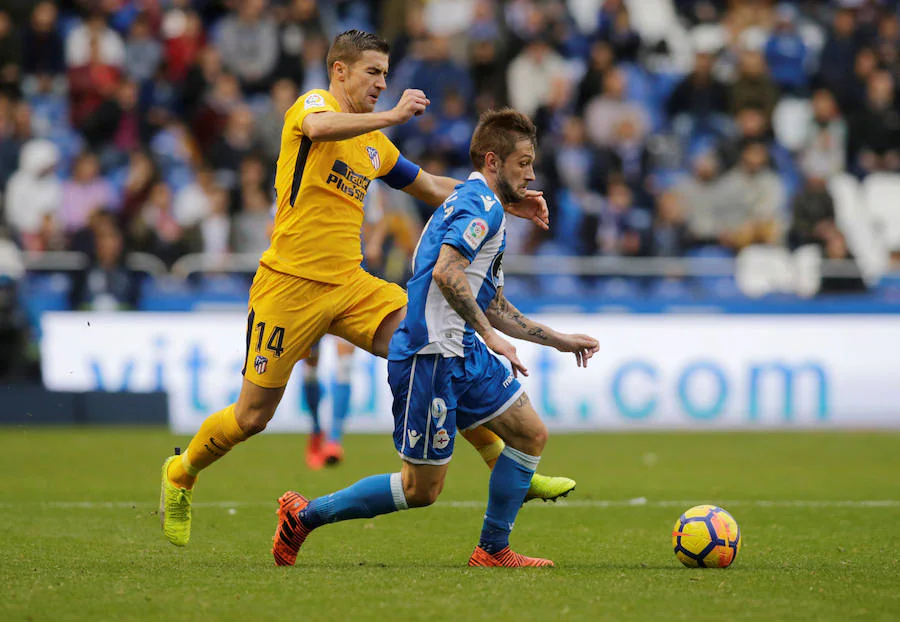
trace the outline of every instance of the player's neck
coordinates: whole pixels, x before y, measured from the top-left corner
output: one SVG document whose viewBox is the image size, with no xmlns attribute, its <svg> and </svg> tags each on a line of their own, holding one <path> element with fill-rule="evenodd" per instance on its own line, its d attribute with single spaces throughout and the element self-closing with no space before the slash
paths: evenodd
<svg viewBox="0 0 900 622">
<path fill-rule="evenodd" d="M 479 171 L 475 171 L 482 176 L 485 182 L 493 193 L 499 198 L 501 197 L 498 191 L 497 179 L 496 174 L 492 174 L 486 170 Z"/>
<path fill-rule="evenodd" d="M 329 91 L 338 103 L 341 112 L 352 113 L 358 112 L 353 106 L 350 99 L 347 97 L 346 93 L 339 85 L 331 84 L 329 87 Z"/>
</svg>

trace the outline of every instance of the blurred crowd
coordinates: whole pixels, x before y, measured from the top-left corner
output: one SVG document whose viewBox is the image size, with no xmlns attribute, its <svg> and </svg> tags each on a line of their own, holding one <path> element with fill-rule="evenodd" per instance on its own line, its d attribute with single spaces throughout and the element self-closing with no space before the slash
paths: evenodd
<svg viewBox="0 0 900 622">
<path fill-rule="evenodd" d="M 546 234 L 523 222 L 510 222 L 508 252 L 618 256 L 732 255 L 749 244 L 820 245 L 826 258 L 851 258 L 839 227 L 826 180 L 843 171 L 862 177 L 874 171 L 900 171 L 900 108 L 896 98 L 900 64 L 900 24 L 896 2 L 868 0 L 781 2 L 750 0 L 81 0 L 42 1 L 9 0 L 0 7 L 0 221 L 8 238 L 25 251 L 80 250 L 93 264 L 73 283 L 72 306 L 90 305 L 99 291 L 124 306 L 134 305 L 136 288 L 121 259 L 127 251 L 151 253 L 170 265 L 186 253 L 261 253 L 268 245 L 273 197 L 272 182 L 284 111 L 307 89 L 328 87 L 324 56 L 335 33 L 354 27 L 380 32 L 392 45 L 389 87 L 379 107 L 391 107 L 405 88 L 422 88 L 432 100 L 428 113 L 389 133 L 408 158 L 434 172 L 464 177 L 468 168 L 468 142 L 479 111 L 509 104 L 533 117 L 539 129 L 538 181 L 551 203 L 552 230 Z M 407 256 L 430 209 L 397 193 L 381 192 L 374 199 L 366 230 L 366 253 L 372 268 L 402 279 Z M 674 22 L 653 33 L 653 17 L 671 10 Z"/>
</svg>

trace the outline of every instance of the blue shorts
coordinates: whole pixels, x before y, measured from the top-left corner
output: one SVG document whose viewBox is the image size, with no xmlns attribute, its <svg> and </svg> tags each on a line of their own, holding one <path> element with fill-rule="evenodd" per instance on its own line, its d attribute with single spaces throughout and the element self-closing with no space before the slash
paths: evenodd
<svg viewBox="0 0 900 622">
<path fill-rule="evenodd" d="M 474 345 L 466 349 L 465 357 L 444 357 L 439 354 L 415 355 L 408 359 L 388 362 L 388 381 L 393 394 L 394 436 L 395 446 L 402 459 L 415 464 L 446 464 L 451 458 L 457 428 L 465 430 L 479 426 L 505 412 L 525 391 L 509 369 L 479 339 Z"/>
</svg>

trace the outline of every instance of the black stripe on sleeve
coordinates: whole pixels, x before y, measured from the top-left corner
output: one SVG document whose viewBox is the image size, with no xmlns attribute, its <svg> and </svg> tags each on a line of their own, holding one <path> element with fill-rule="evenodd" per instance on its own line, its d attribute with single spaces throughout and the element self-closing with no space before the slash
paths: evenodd
<svg viewBox="0 0 900 622">
<path fill-rule="evenodd" d="M 298 152 L 295 167 L 289 203 L 293 207 L 300 189 L 303 173 L 310 149 L 312 145 L 312 140 L 306 136 L 302 136 L 300 146 Z"/>
</svg>

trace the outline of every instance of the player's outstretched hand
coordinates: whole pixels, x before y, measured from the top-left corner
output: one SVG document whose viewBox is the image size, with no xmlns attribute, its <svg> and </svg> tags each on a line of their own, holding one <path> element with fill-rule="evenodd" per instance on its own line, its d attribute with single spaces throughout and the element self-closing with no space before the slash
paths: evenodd
<svg viewBox="0 0 900 622">
<path fill-rule="evenodd" d="M 397 124 L 401 124 L 410 120 L 413 116 L 417 116 L 422 114 L 430 103 L 430 101 L 425 95 L 423 91 L 416 89 L 406 89 L 403 93 L 399 101 L 394 108 L 396 114 L 398 119 Z"/>
<path fill-rule="evenodd" d="M 575 354 L 577 365 L 580 367 L 586 367 L 588 361 L 599 349 L 599 344 L 597 340 L 589 336 L 581 334 L 560 334 L 558 338 L 558 343 L 555 344 L 556 349 L 561 352 L 571 352 Z"/>
<path fill-rule="evenodd" d="M 515 203 L 505 206 L 505 210 L 511 214 L 524 219 L 530 220 L 541 229 L 545 230 L 549 230 L 549 212 L 546 200 L 545 200 L 541 191 L 533 190 L 527 190 L 525 198 Z"/>
<path fill-rule="evenodd" d="M 518 377 L 518 373 L 522 373 L 524 376 L 528 376 L 528 371 L 519 359 L 516 353 L 516 348 L 508 341 L 501 337 L 495 332 L 491 332 L 484 340 L 489 349 L 506 358 L 510 361 L 514 377 Z"/>
</svg>

